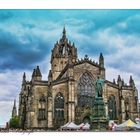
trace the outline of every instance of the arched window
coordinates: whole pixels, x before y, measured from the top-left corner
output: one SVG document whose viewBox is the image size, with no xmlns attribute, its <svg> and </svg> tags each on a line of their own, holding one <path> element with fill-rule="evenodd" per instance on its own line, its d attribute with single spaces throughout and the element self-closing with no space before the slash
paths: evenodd
<svg viewBox="0 0 140 140">
<path fill-rule="evenodd" d="M 86 106 L 90 106 L 93 107 L 94 100 L 95 94 L 95 87 L 94 82 L 91 76 L 86 72 L 85 72 L 80 79 L 78 83 L 77 92 L 78 102 L 78 106 L 82 107 Z"/>
<path fill-rule="evenodd" d="M 46 110 L 46 100 L 44 95 L 43 94 L 39 100 L 39 105 L 38 118 L 40 120 L 45 120 L 46 118 L 46 114 L 45 116 L 46 112 L 45 114 Z"/>
<path fill-rule="evenodd" d="M 116 103 L 115 96 L 111 95 L 109 98 L 108 103 L 108 109 L 109 119 L 111 120 L 115 120 L 116 118 Z"/>
<path fill-rule="evenodd" d="M 64 119 L 64 99 L 63 94 L 59 92 L 56 96 L 55 98 L 54 105 L 54 114 L 56 115 L 54 115 L 56 119 Z"/>
<path fill-rule="evenodd" d="M 130 110 L 129 105 L 129 98 L 126 97 L 124 102 L 125 106 L 125 118 L 126 120 L 129 119 L 129 108 Z"/>
</svg>

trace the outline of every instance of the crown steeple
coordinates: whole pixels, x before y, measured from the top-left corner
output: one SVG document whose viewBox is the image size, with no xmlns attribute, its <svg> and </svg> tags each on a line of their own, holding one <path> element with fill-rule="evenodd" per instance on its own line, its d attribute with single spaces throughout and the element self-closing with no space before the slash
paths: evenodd
<svg viewBox="0 0 140 140">
<path fill-rule="evenodd" d="M 77 58 L 77 50 L 74 44 L 74 43 L 69 40 L 68 39 L 66 35 L 66 28 L 64 27 L 62 32 L 62 36 L 59 41 L 56 42 L 52 51 L 51 59 L 52 73 L 52 78 L 54 81 L 57 77 L 65 67 L 68 64 L 76 62 Z M 72 62 L 69 62 L 70 61 Z"/>
<path fill-rule="evenodd" d="M 59 58 L 57 57 L 62 58 L 62 57 L 65 58 L 63 57 L 68 58 L 71 54 L 71 56 L 76 58 L 77 56 L 77 50 L 75 47 L 74 42 L 73 45 L 72 45 L 71 41 L 67 39 L 66 34 L 66 30 L 64 26 L 62 33 L 62 36 L 59 41 L 56 42 L 54 46 L 54 49 L 52 51 L 52 58 L 56 57 Z"/>
</svg>

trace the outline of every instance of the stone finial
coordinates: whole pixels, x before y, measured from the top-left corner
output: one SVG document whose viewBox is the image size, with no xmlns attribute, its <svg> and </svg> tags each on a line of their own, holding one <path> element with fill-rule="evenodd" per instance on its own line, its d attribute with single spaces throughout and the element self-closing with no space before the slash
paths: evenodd
<svg viewBox="0 0 140 140">
<path fill-rule="evenodd" d="M 23 84 L 27 83 L 26 82 L 26 75 L 24 71 L 22 83 Z"/>
<path fill-rule="evenodd" d="M 89 60 L 89 58 L 87 54 L 86 54 L 84 58 L 84 60 Z"/>
<path fill-rule="evenodd" d="M 103 55 L 104 54 L 100 53 L 100 58 L 103 59 Z"/>
<path fill-rule="evenodd" d="M 130 74 L 129 85 L 131 86 L 135 86 L 134 80 L 133 79 L 131 75 Z"/>
<path fill-rule="evenodd" d="M 33 69 L 32 77 L 36 77 L 36 69 Z"/>
<path fill-rule="evenodd" d="M 118 78 L 117 82 L 119 83 L 121 80 L 120 74 L 119 76 L 118 74 Z"/>
<path fill-rule="evenodd" d="M 113 83 L 116 84 L 115 78 L 114 80 L 113 78 Z"/>
<path fill-rule="evenodd" d="M 42 76 L 41 73 L 39 66 L 37 66 L 36 71 L 36 76 Z"/>
<path fill-rule="evenodd" d="M 74 41 L 72 46 L 75 47 L 75 44 Z"/>
<path fill-rule="evenodd" d="M 24 71 L 23 78 L 24 79 L 26 79 L 26 75 Z"/>
<path fill-rule="evenodd" d="M 103 68 L 104 68 L 104 58 L 102 53 L 100 53 L 99 60 L 99 66 Z"/>
<path fill-rule="evenodd" d="M 62 39 L 66 39 L 66 30 L 64 25 L 63 31 L 62 34 L 63 32 Z"/>
<path fill-rule="evenodd" d="M 17 115 L 16 102 L 16 100 L 14 100 L 14 103 L 12 111 L 12 117 L 16 117 Z"/>
</svg>

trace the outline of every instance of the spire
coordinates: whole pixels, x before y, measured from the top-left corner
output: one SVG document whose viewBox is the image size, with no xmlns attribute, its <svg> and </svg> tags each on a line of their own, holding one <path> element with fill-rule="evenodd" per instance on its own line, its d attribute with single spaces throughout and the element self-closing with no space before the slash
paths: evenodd
<svg viewBox="0 0 140 140">
<path fill-rule="evenodd" d="M 77 56 L 77 50 L 74 43 L 73 43 L 69 40 L 68 39 L 66 35 L 66 29 L 64 25 L 64 28 L 62 30 L 62 35 L 58 42 L 54 45 L 54 47 L 52 51 L 51 60 L 52 68 L 53 66 L 55 70 L 59 69 L 61 71 L 66 65 L 67 63 L 68 65 L 68 57 L 71 56 L 72 58 L 73 63 L 76 62 Z M 58 68 L 56 68 L 56 66 L 55 68 L 57 62 L 61 65 L 57 65 Z M 55 60 L 57 61 L 53 61 L 54 60 Z"/>
<path fill-rule="evenodd" d="M 130 79 L 129 82 L 130 84 L 133 80 L 132 75 L 130 75 Z"/>
<path fill-rule="evenodd" d="M 103 59 L 104 59 L 103 56 L 103 55 L 104 54 L 100 53 L 100 58 Z"/>
<path fill-rule="evenodd" d="M 23 78 L 24 79 L 26 79 L 26 75 L 24 71 Z"/>
<path fill-rule="evenodd" d="M 118 77 L 117 83 L 119 83 L 121 80 L 121 78 L 119 74 Z"/>
<path fill-rule="evenodd" d="M 62 37 L 61 42 L 64 43 L 65 39 L 67 41 L 66 35 L 66 31 L 65 26 L 64 26 L 62 34 Z"/>
<path fill-rule="evenodd" d="M 118 78 L 117 83 L 120 90 L 122 87 L 123 81 L 121 79 L 120 75 L 118 75 Z"/>
<path fill-rule="evenodd" d="M 102 53 L 100 53 L 99 59 L 99 63 L 100 67 L 104 68 L 104 58 Z"/>
<path fill-rule="evenodd" d="M 32 77 L 35 77 L 36 75 L 36 69 L 34 69 L 32 75 Z"/>
<path fill-rule="evenodd" d="M 133 79 L 131 75 L 130 74 L 129 85 L 131 86 L 135 86 L 134 80 Z"/>
<path fill-rule="evenodd" d="M 26 75 L 24 71 L 22 83 L 23 84 L 27 83 L 26 82 Z"/>
<path fill-rule="evenodd" d="M 16 108 L 16 100 L 14 100 L 14 103 L 13 108 Z"/>
<path fill-rule="evenodd" d="M 66 38 L 66 30 L 64 25 L 63 31 L 62 34 L 63 32 L 62 39 L 65 40 Z"/>
<path fill-rule="evenodd" d="M 41 77 L 42 76 L 40 70 L 39 66 L 37 66 L 36 71 L 36 76 L 40 76 Z"/>
<path fill-rule="evenodd" d="M 116 84 L 115 78 L 114 80 L 113 78 L 113 83 Z"/>
<path fill-rule="evenodd" d="M 12 117 L 16 117 L 17 115 L 16 102 L 16 100 L 14 100 L 14 103 L 12 113 Z"/>
</svg>

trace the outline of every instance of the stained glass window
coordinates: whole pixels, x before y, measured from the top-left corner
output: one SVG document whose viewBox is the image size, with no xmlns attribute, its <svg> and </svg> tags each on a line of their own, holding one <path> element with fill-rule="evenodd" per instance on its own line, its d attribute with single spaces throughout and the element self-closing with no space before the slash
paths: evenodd
<svg viewBox="0 0 140 140">
<path fill-rule="evenodd" d="M 79 106 L 83 107 L 88 106 L 92 107 L 94 102 L 95 92 L 95 88 L 94 81 L 90 75 L 86 72 L 86 73 L 83 74 L 78 83 L 77 93 L 78 101 L 78 106 Z"/>
<path fill-rule="evenodd" d="M 62 119 L 64 118 L 64 99 L 63 94 L 59 92 L 56 96 L 55 98 L 54 105 L 54 110 L 55 118 Z"/>
<path fill-rule="evenodd" d="M 42 120 L 46 119 L 46 100 L 44 96 L 43 94 L 39 100 L 39 104 L 38 117 L 39 120 Z"/>
<path fill-rule="evenodd" d="M 115 96 L 111 95 L 109 98 L 108 103 L 108 109 L 109 119 L 111 120 L 115 120 L 116 118 L 116 103 Z"/>
</svg>

